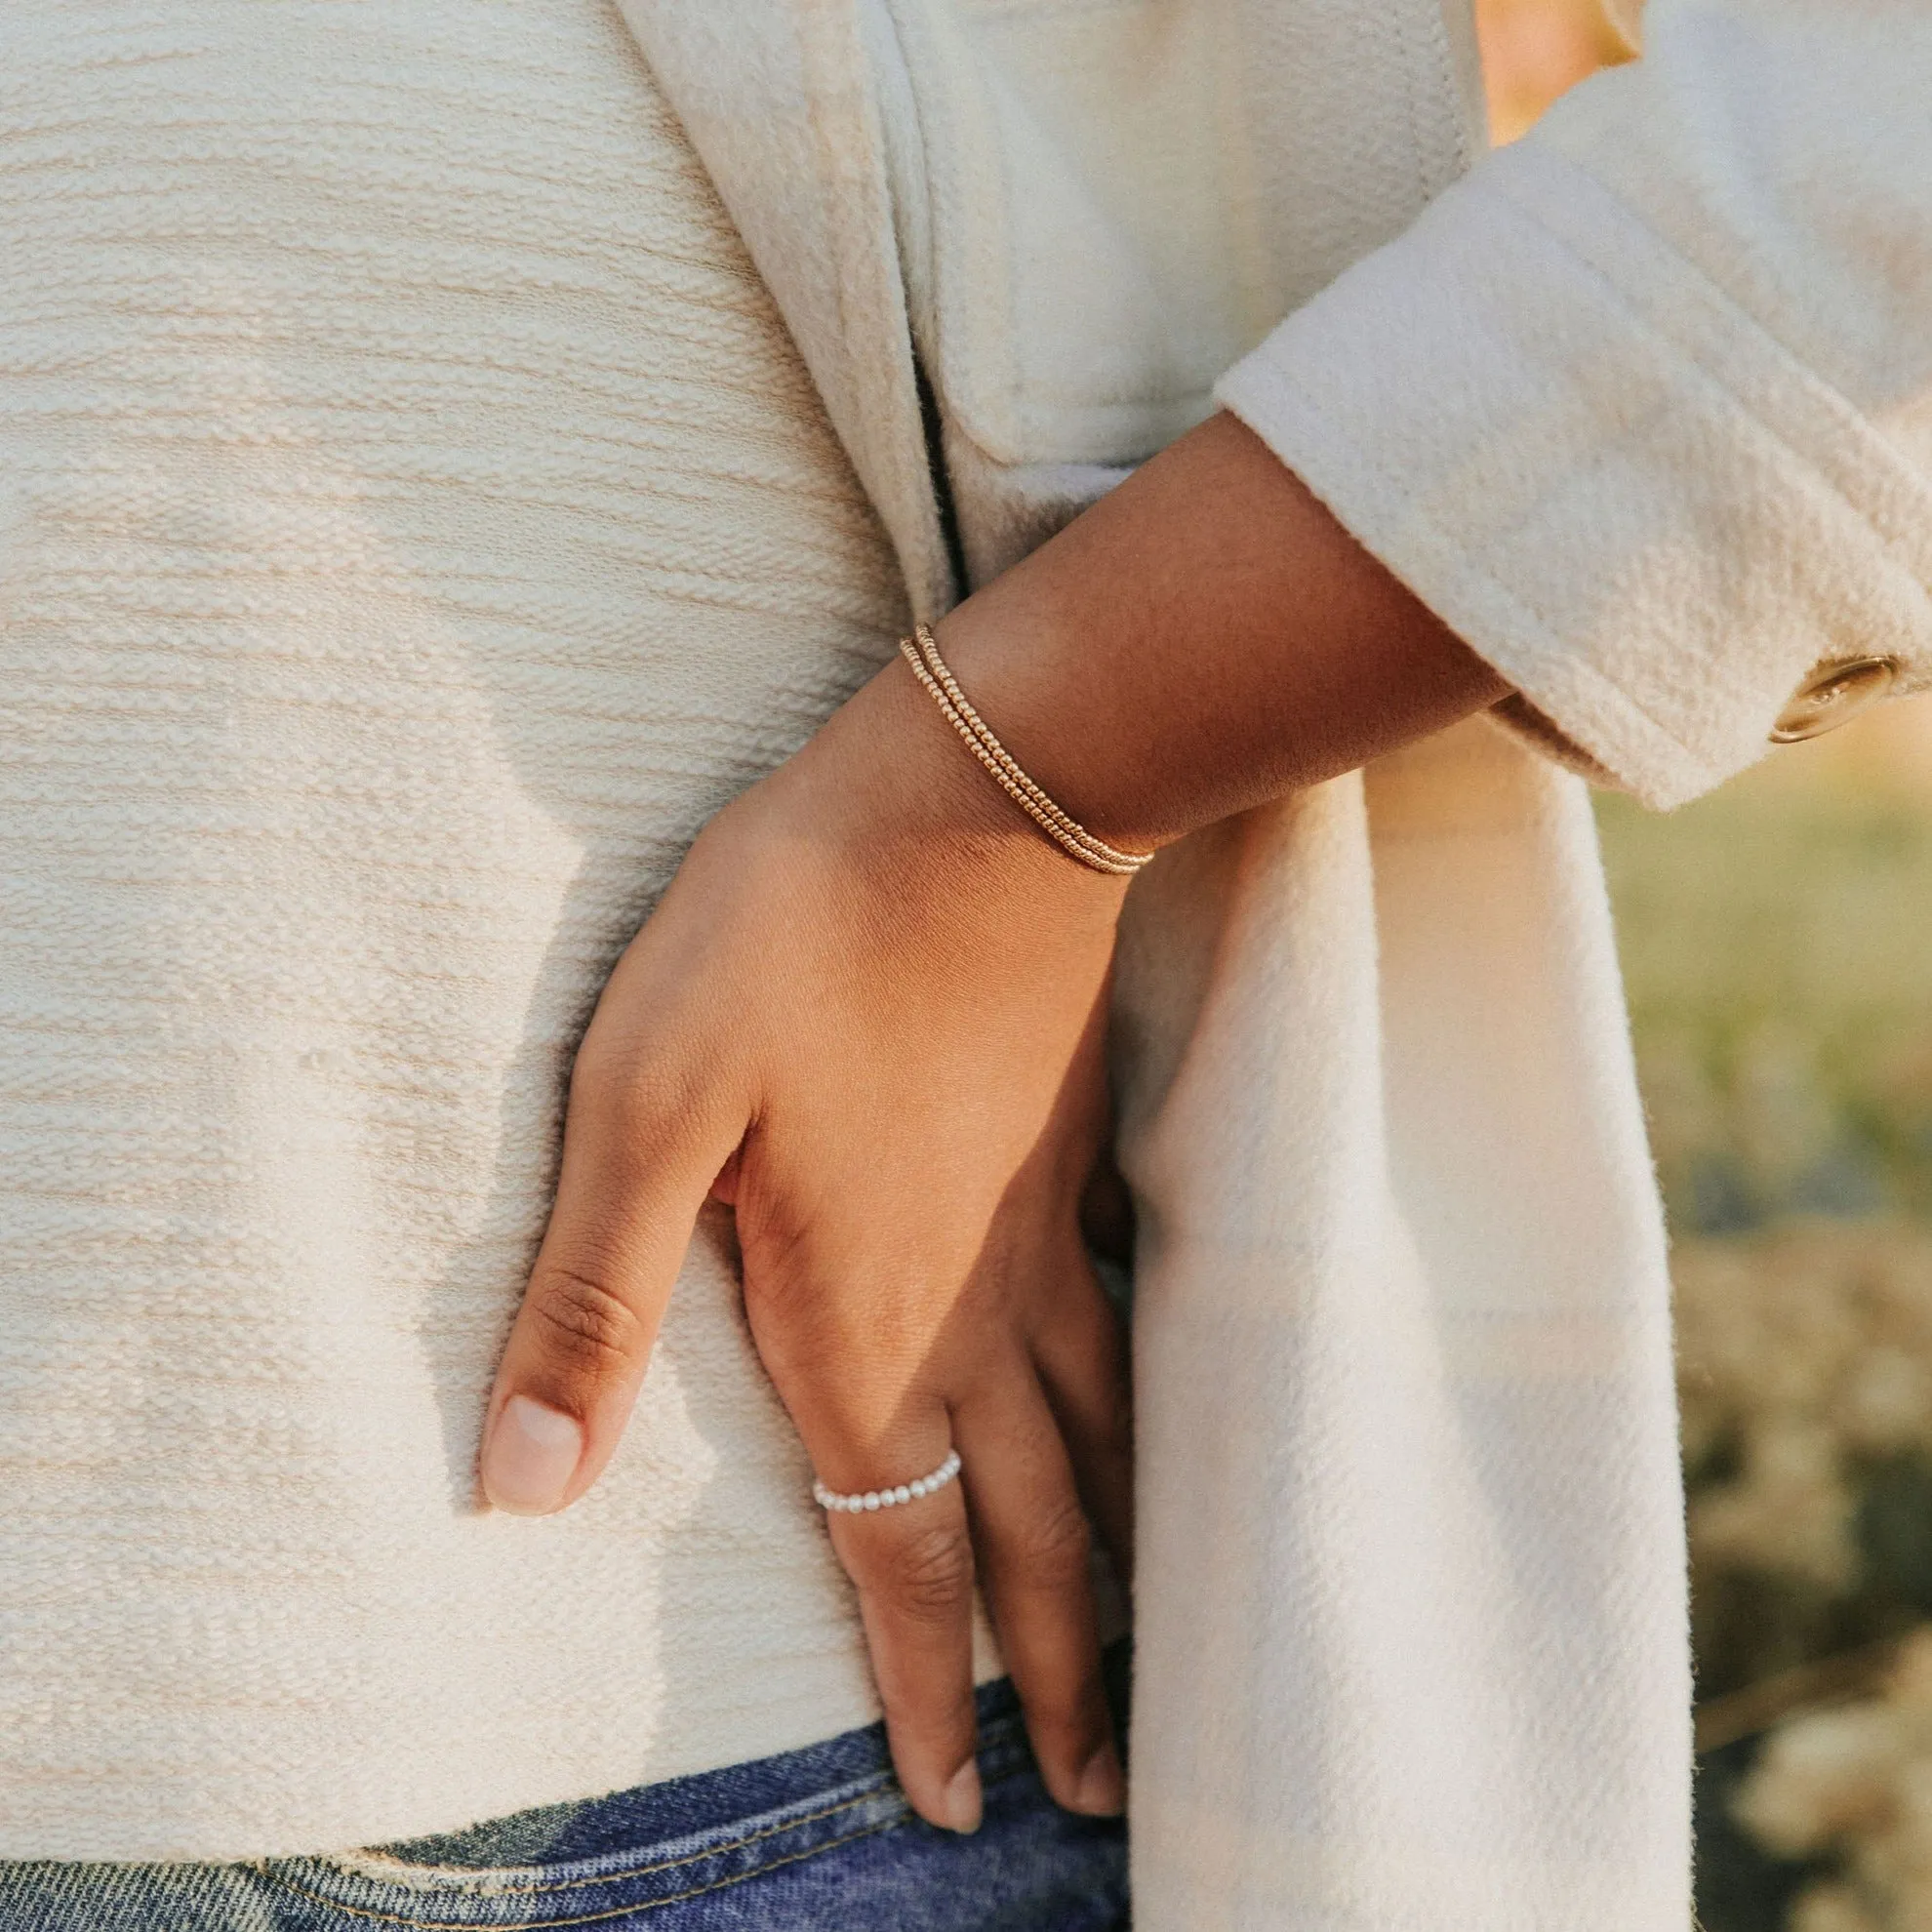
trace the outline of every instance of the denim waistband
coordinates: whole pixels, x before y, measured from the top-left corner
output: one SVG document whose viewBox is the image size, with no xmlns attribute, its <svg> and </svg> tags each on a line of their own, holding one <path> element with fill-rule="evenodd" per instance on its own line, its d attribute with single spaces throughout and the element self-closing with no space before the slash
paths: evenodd
<svg viewBox="0 0 1932 1932">
<path fill-rule="evenodd" d="M 222 1866 L 0 1863 L 0 1928 L 20 1932 L 374 1932 L 384 1926 L 423 1932 L 526 1932 L 602 1924 L 617 1932 L 634 1915 L 696 1932 L 714 1926 L 867 1927 L 982 1926 L 1106 1928 L 1125 1923 L 1120 1824 L 1060 1814 L 1040 1790 L 1012 1685 L 1002 1680 L 977 1692 L 986 1816 L 980 1838 L 962 1841 L 916 1819 L 893 1776 L 882 1724 L 776 1756 L 601 1797 L 533 1810 L 455 1832 L 357 1851 Z M 1124 1692 L 1125 1646 L 1108 1658 L 1115 1690 Z"/>
<path fill-rule="evenodd" d="M 266 1877 L 317 1903 L 375 1922 L 422 1929 L 487 1927 L 496 1932 L 585 1925 L 721 1890 L 777 1868 L 915 1820 L 892 1771 L 882 1724 L 791 1752 L 586 1802 L 529 1812 L 460 1832 L 338 1856 L 271 1861 L 259 1868 Z M 1000 1786 L 1031 1767 L 1021 1713 L 1010 1684 L 1001 1680 L 978 1691 L 981 1770 L 990 1810 Z"/>
</svg>

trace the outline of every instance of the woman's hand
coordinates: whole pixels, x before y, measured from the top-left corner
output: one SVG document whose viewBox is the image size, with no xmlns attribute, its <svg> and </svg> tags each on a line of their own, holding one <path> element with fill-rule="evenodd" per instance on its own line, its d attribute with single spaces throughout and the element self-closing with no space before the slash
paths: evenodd
<svg viewBox="0 0 1932 1932">
<path fill-rule="evenodd" d="M 975 1557 L 1048 1785 L 1061 1802 L 1092 1812 L 1117 1808 L 1121 1782 L 1102 1697 L 1081 1501 L 1124 1559 L 1128 1448 L 1120 1344 L 1078 1239 L 1075 1198 L 1104 1134 L 1099 1025 L 1123 882 L 1083 868 L 1047 841 L 974 763 L 903 665 L 893 664 L 799 754 L 712 822 L 610 983 L 577 1064 L 558 1201 L 493 1398 L 482 1474 L 499 1506 L 537 1513 L 566 1506 L 594 1480 L 620 1435 L 697 1211 L 712 1187 L 736 1201 L 747 1310 L 758 1346 L 825 1482 L 841 1492 L 899 1485 L 962 1452 L 964 1482 L 903 1507 L 830 1518 L 832 1539 L 859 1590 L 897 1764 L 912 1803 L 936 1823 L 976 1821 L 968 1618 Z M 938 626 L 946 659 L 1020 763 L 1076 819 L 1109 842 L 1137 850 L 1354 766 L 1500 700 L 1508 686 L 1348 535 L 1249 430 L 1223 415 L 1193 430 Z"/>
<path fill-rule="evenodd" d="M 1087 1525 L 1098 1521 L 1124 1571 L 1130 1519 L 1130 1452 L 1123 1345 L 1082 1246 L 1078 1203 L 1107 1128 L 1101 1027 L 1122 881 L 1085 870 L 1045 841 L 974 764 L 904 665 L 895 662 L 793 759 L 710 823 L 609 982 L 575 1066 L 558 1196 L 490 1405 L 481 1476 L 499 1509 L 540 1514 L 569 1506 L 594 1482 L 621 1436 L 699 1210 L 709 1192 L 735 1203 L 747 1316 L 760 1352 L 825 1483 L 842 1493 L 904 1485 L 960 1452 L 961 1481 L 899 1507 L 828 1517 L 831 1539 L 858 1590 L 897 1768 L 913 1805 L 933 1823 L 970 1831 L 980 1818 L 971 1659 L 973 1584 L 982 1585 L 1047 1785 L 1061 1804 L 1095 1814 L 1120 1810 L 1125 1791 L 1102 1687 Z"/>
</svg>

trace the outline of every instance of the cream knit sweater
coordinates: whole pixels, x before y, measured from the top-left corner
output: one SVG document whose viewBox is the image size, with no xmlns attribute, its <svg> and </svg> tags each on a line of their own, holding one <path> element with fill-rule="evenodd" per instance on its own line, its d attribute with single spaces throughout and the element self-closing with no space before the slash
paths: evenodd
<svg viewBox="0 0 1932 1932">
<path fill-rule="evenodd" d="M 591 0 L 11 1 L 0 13 L 0 1856 L 220 1857 L 359 1844 L 766 1753 L 867 1721 L 875 1710 L 855 1622 L 806 1492 L 810 1473 L 741 1328 L 722 1220 L 697 1242 L 624 1448 L 586 1505 L 541 1524 L 479 1512 L 470 1486 L 481 1401 L 546 1204 L 568 1057 L 603 977 L 704 818 L 789 749 L 889 651 L 904 598 L 892 558 L 762 285 L 615 12 Z"/>
</svg>

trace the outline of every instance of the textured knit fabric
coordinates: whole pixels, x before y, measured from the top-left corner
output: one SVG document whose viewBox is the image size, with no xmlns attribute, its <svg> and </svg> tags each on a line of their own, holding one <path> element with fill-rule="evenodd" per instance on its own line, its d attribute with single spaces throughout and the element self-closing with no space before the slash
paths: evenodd
<svg viewBox="0 0 1932 1932">
<path fill-rule="evenodd" d="M 876 1712 L 855 1619 L 808 1493 L 810 1472 L 741 1329 L 722 1216 L 701 1231 L 624 1447 L 591 1499 L 552 1522 L 490 1516 L 471 1494 L 481 1405 L 547 1201 L 568 1055 L 606 972 L 704 817 L 785 753 L 890 651 L 904 598 L 891 553 L 760 281 L 616 14 L 595 0 L 10 0 L 0 14 L 0 1856 L 219 1858 L 368 1843 L 762 1755 L 863 1724 Z"/>
</svg>

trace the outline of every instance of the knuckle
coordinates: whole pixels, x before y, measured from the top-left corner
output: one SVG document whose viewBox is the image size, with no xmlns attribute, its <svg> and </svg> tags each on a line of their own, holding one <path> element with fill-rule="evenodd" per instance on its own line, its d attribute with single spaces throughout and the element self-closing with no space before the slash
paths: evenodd
<svg viewBox="0 0 1932 1932">
<path fill-rule="evenodd" d="M 634 1051 L 615 1050 L 586 1039 L 571 1068 L 570 1105 L 574 1113 L 619 1135 L 628 1135 L 665 1109 L 670 1079 Z"/>
<path fill-rule="evenodd" d="M 970 1601 L 974 1580 L 974 1560 L 970 1540 L 962 1526 L 938 1526 L 914 1532 L 889 1552 L 882 1561 L 881 1593 L 898 1612 L 923 1623 L 951 1622 Z"/>
<path fill-rule="evenodd" d="M 663 1085 L 665 1077 L 653 1043 L 629 1037 L 604 1026 L 600 1016 L 580 1043 L 570 1070 L 569 1099 L 573 1111 L 592 1113 L 600 1119 L 618 1120 L 634 1111 Z"/>
<path fill-rule="evenodd" d="M 1019 1576 L 1028 1587 L 1059 1591 L 1087 1585 L 1091 1555 L 1091 1529 L 1077 1501 L 1068 1497 L 1033 1514 L 1017 1533 L 1010 1559 Z"/>
<path fill-rule="evenodd" d="M 602 1011 L 594 1015 L 575 1053 L 570 1071 L 571 1099 L 599 1099 L 621 1092 L 627 1084 L 640 1060 L 639 1042 L 612 1024 Z"/>
<path fill-rule="evenodd" d="M 642 1352 L 643 1336 L 641 1320 L 618 1293 L 589 1275 L 554 1266 L 544 1271 L 533 1288 L 528 1307 L 545 1354 L 575 1375 L 594 1381 L 608 1380 L 628 1369 Z"/>
</svg>

